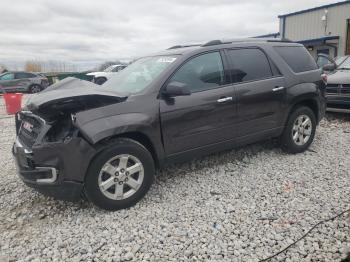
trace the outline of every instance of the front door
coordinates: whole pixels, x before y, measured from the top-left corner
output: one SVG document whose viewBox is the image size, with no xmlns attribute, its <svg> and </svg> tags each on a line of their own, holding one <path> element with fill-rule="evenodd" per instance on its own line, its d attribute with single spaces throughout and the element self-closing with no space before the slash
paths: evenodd
<svg viewBox="0 0 350 262">
<path fill-rule="evenodd" d="M 0 78 L 0 84 L 1 88 L 5 90 L 6 92 L 15 91 L 16 91 L 17 83 L 18 81 L 15 79 L 14 74 L 14 73 L 5 73 L 7 74 L 3 74 Z"/>
<path fill-rule="evenodd" d="M 233 49 L 227 50 L 227 52 L 231 66 L 231 73 L 236 95 L 237 103 L 237 138 L 257 134 L 263 132 L 272 132 L 276 129 L 281 127 L 282 123 L 283 110 L 282 106 L 286 98 L 286 91 L 284 78 L 262 50 L 255 48 L 244 48 L 240 49 Z"/>
<path fill-rule="evenodd" d="M 187 96 L 180 96 L 170 99 L 162 99 L 160 103 L 160 110 L 165 150 L 167 155 L 171 155 L 193 149 L 221 142 L 233 138 L 235 133 L 234 122 L 236 115 L 234 88 L 226 80 L 224 67 L 222 58 L 219 51 L 198 55 L 188 61 L 178 69 L 168 82 L 174 81 L 184 83 L 191 90 L 191 95 Z"/>
</svg>

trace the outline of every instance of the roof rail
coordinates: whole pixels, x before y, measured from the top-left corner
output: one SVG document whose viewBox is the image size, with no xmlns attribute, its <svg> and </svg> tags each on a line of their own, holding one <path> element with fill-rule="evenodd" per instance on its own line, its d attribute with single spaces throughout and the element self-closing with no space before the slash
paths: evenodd
<svg viewBox="0 0 350 262">
<path fill-rule="evenodd" d="M 288 39 L 284 38 L 243 38 L 241 39 L 236 39 L 218 40 L 212 40 L 202 45 L 203 47 L 208 46 L 224 44 L 238 43 L 241 42 L 293 42 Z"/>
<path fill-rule="evenodd" d="M 292 42 L 292 41 L 286 38 L 265 38 L 253 37 L 251 38 L 244 38 L 230 39 L 220 40 L 218 39 L 209 41 L 209 42 L 202 44 L 179 45 L 176 45 L 169 48 L 167 50 L 182 48 L 197 46 L 199 46 L 203 47 L 216 45 L 227 44 L 243 42 Z"/>
<path fill-rule="evenodd" d="M 199 44 L 192 44 L 188 45 L 176 45 L 169 48 L 167 50 L 175 49 L 182 48 L 190 47 L 195 46 L 202 46 Z"/>
<path fill-rule="evenodd" d="M 208 46 L 217 45 L 224 44 L 228 44 L 232 42 L 233 41 L 227 40 L 212 40 L 202 45 L 203 47 Z"/>
</svg>

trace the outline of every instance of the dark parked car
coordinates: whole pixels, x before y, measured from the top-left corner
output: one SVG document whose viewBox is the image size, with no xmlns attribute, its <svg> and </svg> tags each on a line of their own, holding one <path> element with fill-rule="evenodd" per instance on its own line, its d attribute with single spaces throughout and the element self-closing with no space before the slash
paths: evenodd
<svg viewBox="0 0 350 262">
<path fill-rule="evenodd" d="M 168 164 L 271 138 L 280 138 L 282 149 L 293 154 L 305 151 L 313 141 L 317 125 L 325 113 L 324 83 L 321 78 L 321 73 L 312 57 L 302 45 L 275 40 L 247 39 L 245 40 L 213 41 L 197 46 L 176 46 L 152 56 L 141 58 L 117 74 L 102 86 L 87 85 L 80 87 L 81 80 L 77 80 L 76 88 L 45 91 L 31 99 L 23 111 L 17 115 L 17 138 L 13 148 L 19 175 L 25 183 L 44 193 L 65 199 L 78 199 L 83 194 L 96 205 L 104 209 L 115 210 L 132 206 L 144 196 L 151 186 L 156 169 Z"/>
<path fill-rule="evenodd" d="M 38 73 L 20 72 L 7 72 L 0 75 L 0 91 L 11 92 L 23 92 L 36 93 L 41 91 L 46 88 L 49 84 L 48 79 L 43 75 Z"/>
<path fill-rule="evenodd" d="M 324 70 L 329 72 L 327 76 L 327 86 L 326 90 L 327 106 L 329 111 L 335 111 L 346 112 L 344 111 L 350 112 L 350 56 L 346 56 L 338 58 L 334 61 L 329 58 L 328 62 L 329 63 L 323 66 Z"/>
</svg>

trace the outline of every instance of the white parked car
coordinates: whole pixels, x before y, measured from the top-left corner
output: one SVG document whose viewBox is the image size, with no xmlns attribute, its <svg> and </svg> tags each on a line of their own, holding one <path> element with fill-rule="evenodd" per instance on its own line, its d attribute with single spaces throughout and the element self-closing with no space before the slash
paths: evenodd
<svg viewBox="0 0 350 262">
<path fill-rule="evenodd" d="M 114 74 L 124 69 L 127 65 L 118 64 L 116 65 L 112 65 L 107 68 L 103 71 L 99 72 L 93 72 L 86 74 L 89 76 L 93 76 L 93 82 L 99 85 L 101 85 L 105 82 Z"/>
</svg>

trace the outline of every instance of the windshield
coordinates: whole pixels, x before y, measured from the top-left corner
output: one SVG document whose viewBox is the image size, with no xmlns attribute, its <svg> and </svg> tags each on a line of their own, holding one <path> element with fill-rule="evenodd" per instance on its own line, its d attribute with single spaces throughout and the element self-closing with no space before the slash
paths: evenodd
<svg viewBox="0 0 350 262">
<path fill-rule="evenodd" d="M 136 61 L 112 77 L 104 84 L 103 83 L 103 88 L 112 90 L 117 92 L 134 94 L 142 91 L 159 75 L 172 63 L 176 60 L 176 56 L 157 56 L 153 57 L 148 57 L 142 58 Z"/>
<path fill-rule="evenodd" d="M 117 66 L 113 65 L 108 67 L 103 71 L 106 72 L 112 72 L 112 70 Z"/>
<path fill-rule="evenodd" d="M 345 61 L 348 57 L 346 56 L 342 56 L 340 57 L 336 57 L 335 60 L 336 65 L 338 66 Z"/>
<path fill-rule="evenodd" d="M 346 57 L 347 58 L 338 65 L 340 66 L 336 69 L 343 69 L 350 70 L 350 57 Z"/>
</svg>

